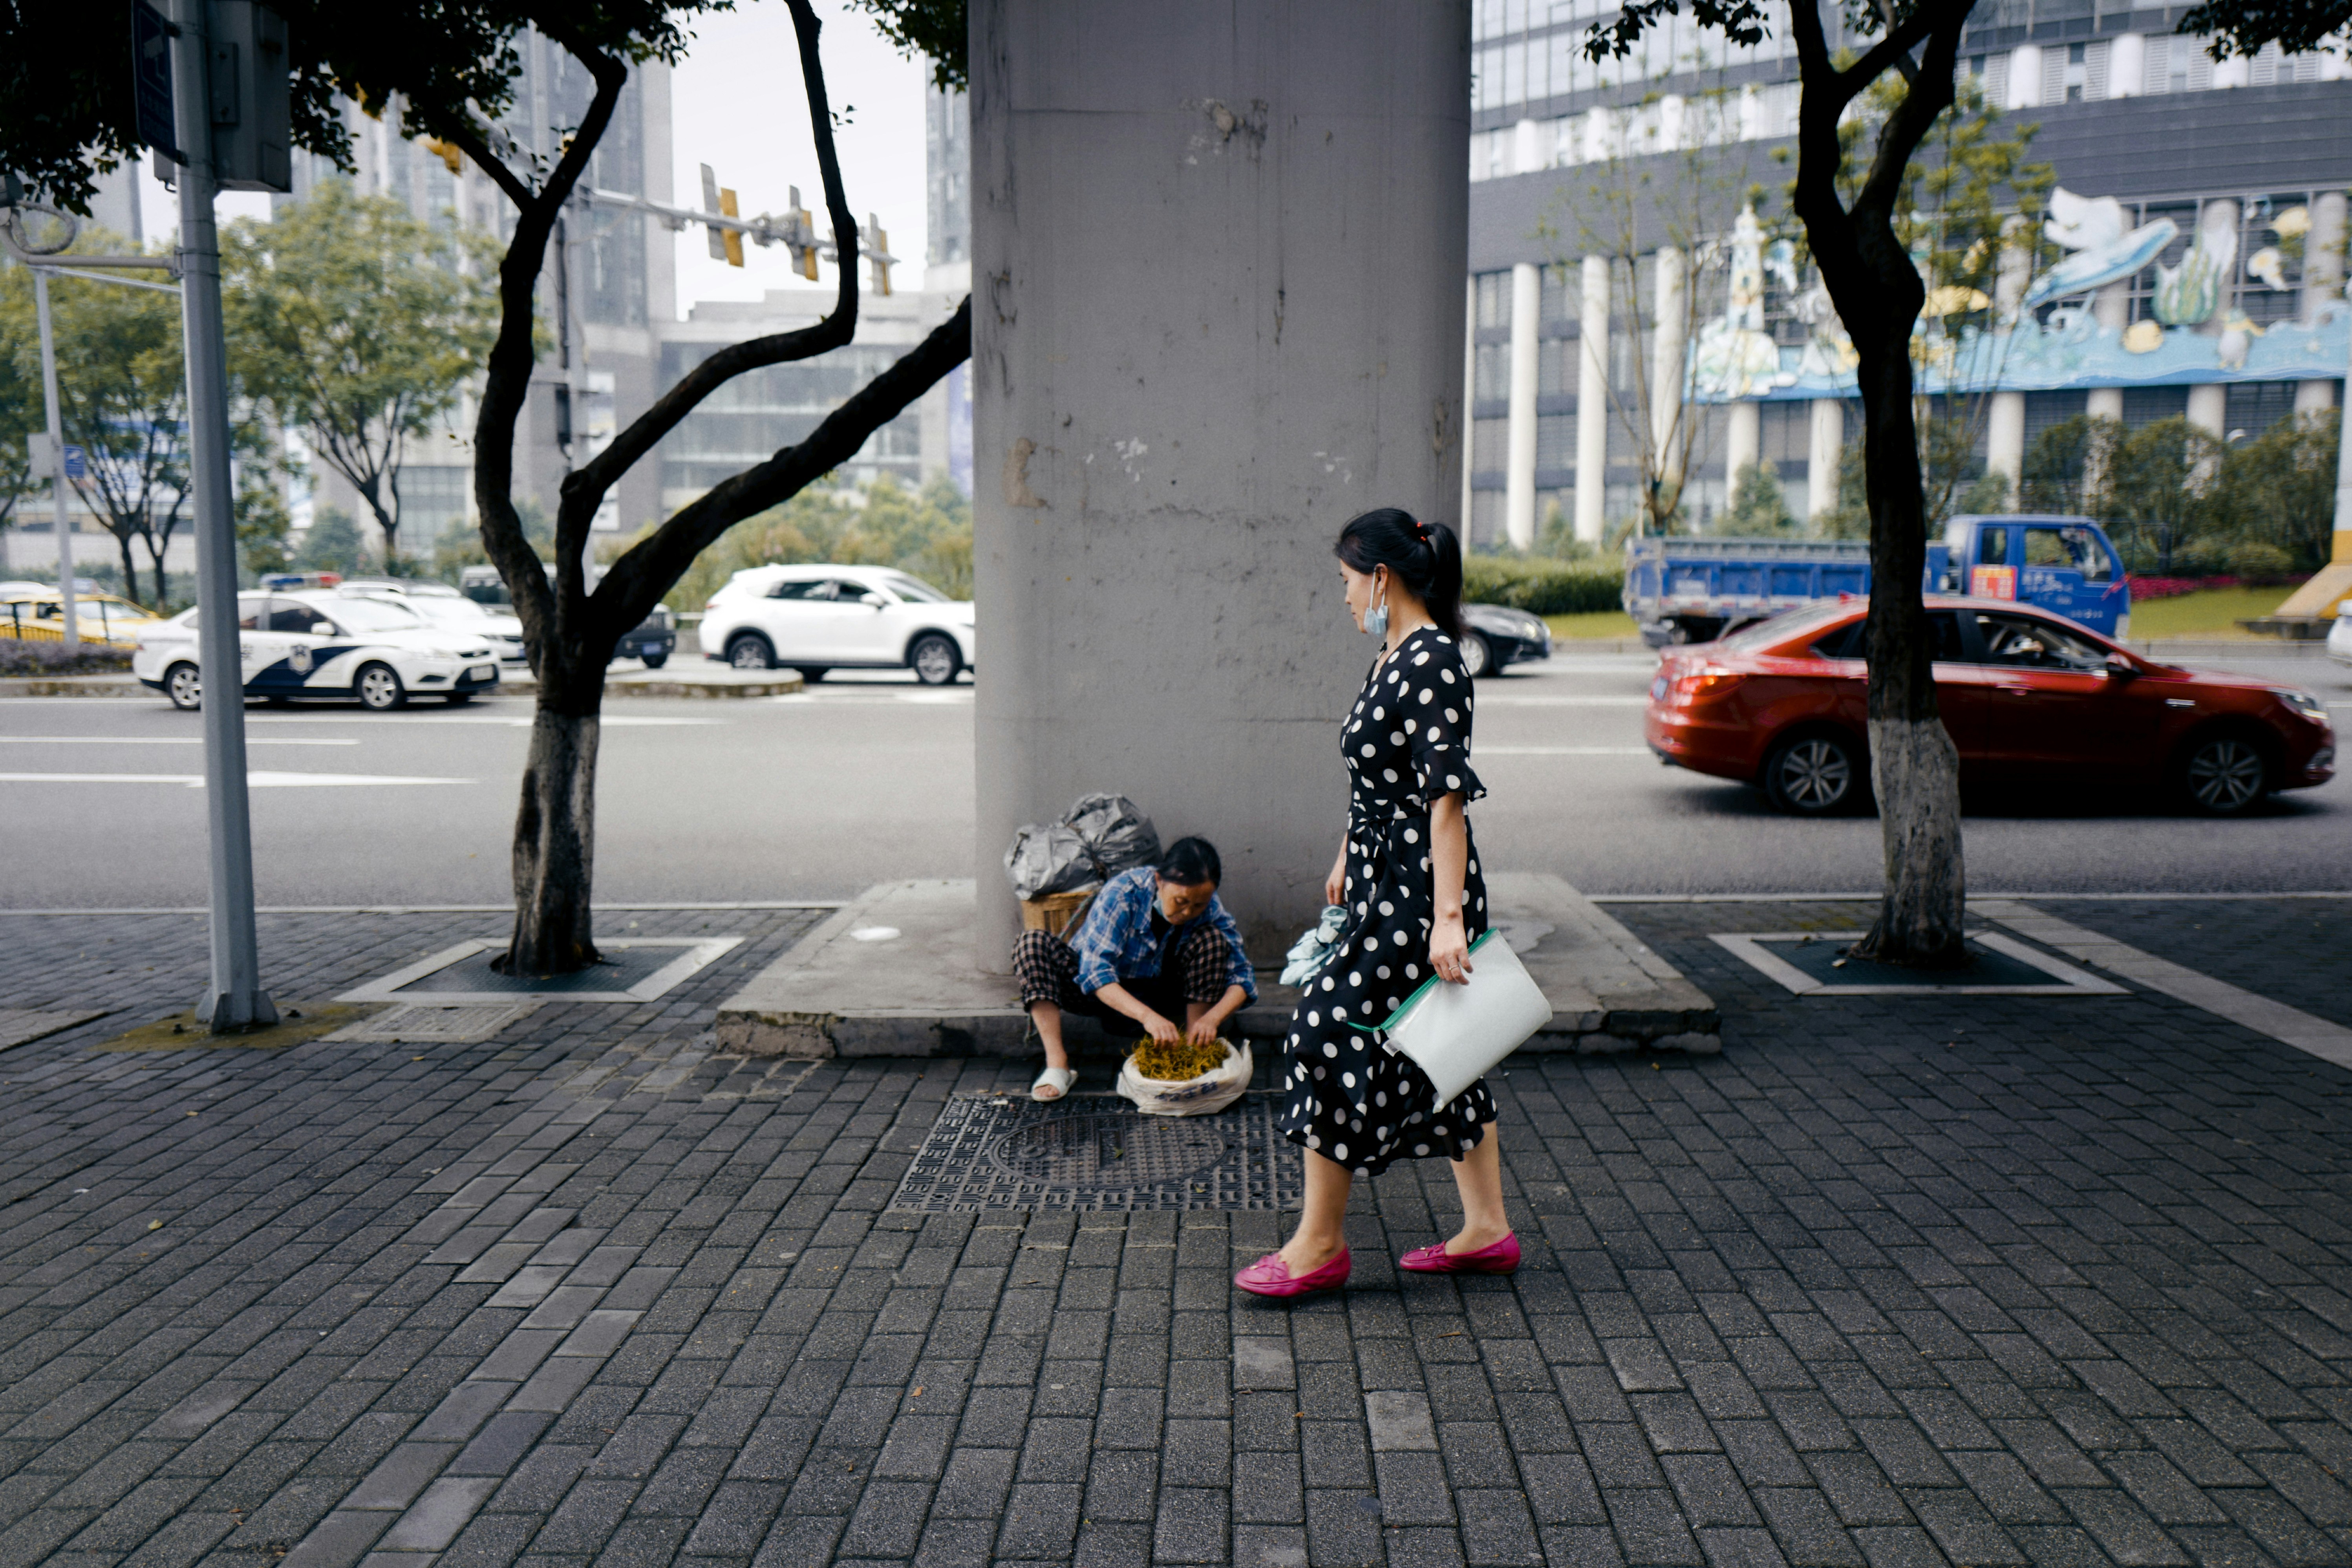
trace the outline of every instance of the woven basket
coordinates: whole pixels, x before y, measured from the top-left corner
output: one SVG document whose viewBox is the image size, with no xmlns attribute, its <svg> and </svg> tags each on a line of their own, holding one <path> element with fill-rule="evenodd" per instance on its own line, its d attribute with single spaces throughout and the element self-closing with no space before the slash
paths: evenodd
<svg viewBox="0 0 2352 1568">
<path fill-rule="evenodd" d="M 1024 931 L 1044 931 L 1057 936 L 1066 936 L 1080 921 L 1099 888 L 1088 888 L 1075 891 L 1045 895 L 1038 899 L 1019 900 Z"/>
</svg>

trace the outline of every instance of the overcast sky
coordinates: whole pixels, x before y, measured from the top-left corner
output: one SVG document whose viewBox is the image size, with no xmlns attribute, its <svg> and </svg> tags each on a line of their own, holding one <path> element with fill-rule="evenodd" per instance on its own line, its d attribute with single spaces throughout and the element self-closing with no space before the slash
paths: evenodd
<svg viewBox="0 0 2352 1568">
<path fill-rule="evenodd" d="M 699 164 L 711 163 L 721 184 L 737 190 L 741 214 L 784 213 L 795 184 L 824 231 L 821 190 L 790 13 L 776 0 L 739 0 L 739 10 L 703 18 L 691 48 L 673 72 L 674 201 L 681 206 L 699 205 Z M 905 259 L 892 278 L 896 288 L 920 288 L 926 243 L 925 88 L 929 63 L 901 58 L 865 16 L 835 0 L 815 0 L 829 93 L 838 120 L 836 141 L 851 209 L 860 221 L 878 215 L 892 254 Z M 740 270 L 709 257 L 705 230 L 692 226 L 675 237 L 679 318 L 699 300 L 758 300 L 768 289 L 834 289 L 831 274 L 814 286 L 792 271 L 785 248 L 747 246 Z M 176 227 L 175 198 L 150 176 L 146 181 L 142 217 L 151 237 Z M 257 193 L 226 193 L 217 203 L 219 216 L 268 216 L 268 196 Z M 654 238 L 672 238 L 656 226 Z"/>
</svg>

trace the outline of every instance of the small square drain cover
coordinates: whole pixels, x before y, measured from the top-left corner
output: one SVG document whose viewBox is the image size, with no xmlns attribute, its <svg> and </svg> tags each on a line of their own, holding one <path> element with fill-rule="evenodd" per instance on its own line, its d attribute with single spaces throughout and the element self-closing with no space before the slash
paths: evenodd
<svg viewBox="0 0 2352 1568">
<path fill-rule="evenodd" d="M 970 1098 L 949 1100 L 913 1161 L 891 1205 L 901 1212 L 959 1212 L 1009 1209 L 1091 1211 L 1297 1209 L 1303 1196 L 1303 1170 L 1275 1126 L 1276 1096 L 1252 1095 L 1216 1115 L 1181 1118 L 1143 1117 L 1110 1097 L 1080 1097 L 1043 1105 L 1027 1100 Z"/>
</svg>

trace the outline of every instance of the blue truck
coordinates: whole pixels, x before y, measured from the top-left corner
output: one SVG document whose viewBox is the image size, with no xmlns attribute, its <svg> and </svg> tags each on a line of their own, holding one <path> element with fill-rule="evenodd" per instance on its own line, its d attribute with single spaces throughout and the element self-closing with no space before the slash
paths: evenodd
<svg viewBox="0 0 2352 1568">
<path fill-rule="evenodd" d="M 1636 540 L 1630 545 L 1622 603 L 1651 646 L 1706 642 L 1809 601 L 1870 592 L 1871 572 L 1867 542 L 1735 537 L 1666 537 Z M 1922 592 L 2020 602 L 2056 613 L 2118 641 L 2129 634 L 2130 590 L 2120 558 L 2100 524 L 2087 518 L 2048 515 L 1964 515 L 1949 519 L 1942 538 L 1928 544 Z"/>
</svg>

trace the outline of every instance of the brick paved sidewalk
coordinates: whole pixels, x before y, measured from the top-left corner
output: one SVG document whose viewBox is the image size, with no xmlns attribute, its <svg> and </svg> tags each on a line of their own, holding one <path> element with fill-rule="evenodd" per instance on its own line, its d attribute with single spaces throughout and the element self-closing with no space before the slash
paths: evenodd
<svg viewBox="0 0 2352 1568">
<path fill-rule="evenodd" d="M 1621 905 L 1616 911 L 1723 1004 L 1726 1053 L 1699 1060 L 1522 1058 L 1497 1080 L 1510 1202 L 1529 1260 L 1514 1280 L 1400 1279 L 1388 1260 L 1449 1227 L 1446 1172 L 1404 1165 L 1358 1190 L 1349 1294 L 1286 1310 L 1233 1297 L 1229 1269 L 1276 1242 L 1279 1215 L 1217 1213 L 892 1214 L 897 1181 L 948 1096 L 1026 1085 L 1028 1069 L 982 1062 L 775 1064 L 708 1054 L 714 1005 L 807 925 L 806 915 L 644 913 L 637 935 L 743 934 L 749 941 L 658 1004 L 550 1005 L 486 1047 L 350 1046 L 98 1054 L 94 1042 L 185 1005 L 204 967 L 198 921 L 0 917 L 0 992 L 12 1006 L 116 1006 L 119 1016 L 0 1058 L 0 1563 L 1013 1563 L 1870 1564 L 2352 1563 L 2352 1197 L 2346 1073 L 2161 997 L 1795 999 L 1737 964 L 1706 932 L 1850 924 L 1854 910 Z M 265 949 L 278 995 L 319 999 L 497 923 L 484 916 L 266 916 Z"/>
</svg>

